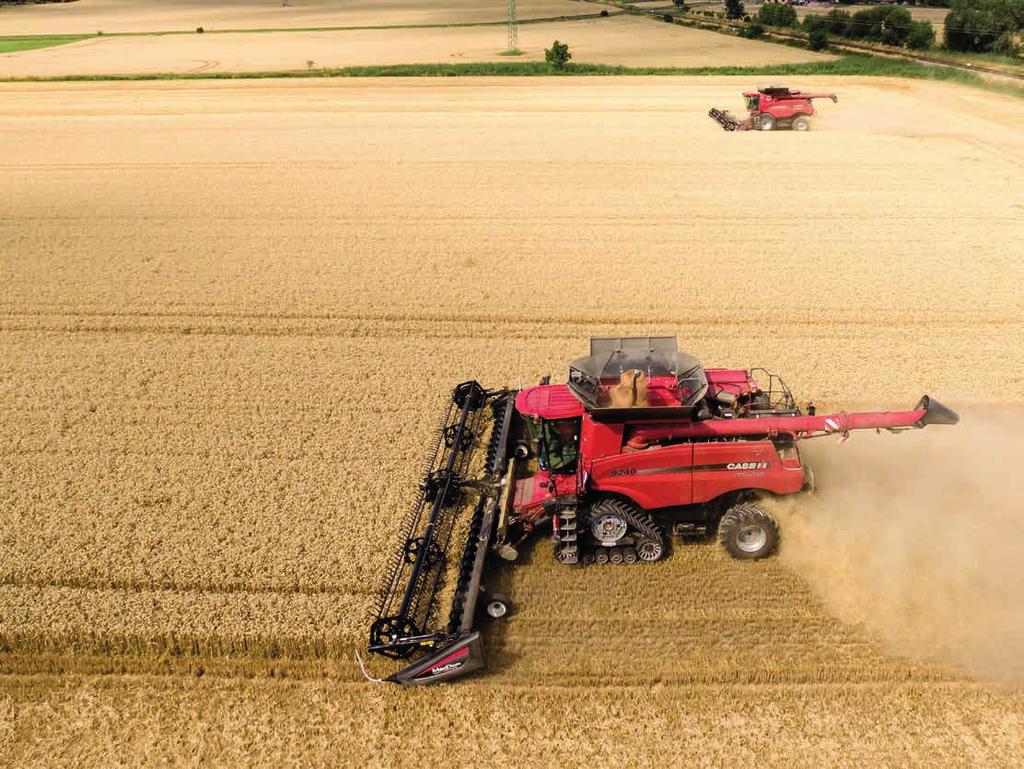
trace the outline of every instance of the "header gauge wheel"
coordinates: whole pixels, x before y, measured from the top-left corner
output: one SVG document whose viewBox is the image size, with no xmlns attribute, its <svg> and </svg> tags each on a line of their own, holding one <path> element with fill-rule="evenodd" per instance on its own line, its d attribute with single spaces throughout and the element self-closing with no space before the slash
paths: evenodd
<svg viewBox="0 0 1024 769">
<path fill-rule="evenodd" d="M 488 616 L 494 619 L 500 619 L 510 615 L 512 608 L 512 603 L 508 596 L 502 593 L 493 593 L 488 595 L 485 605 L 485 610 Z"/>
</svg>

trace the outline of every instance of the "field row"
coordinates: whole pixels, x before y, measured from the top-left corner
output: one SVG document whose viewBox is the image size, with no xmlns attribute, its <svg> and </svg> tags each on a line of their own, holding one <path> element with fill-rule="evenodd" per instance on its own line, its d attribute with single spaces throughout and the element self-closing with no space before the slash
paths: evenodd
<svg viewBox="0 0 1024 769">
<path fill-rule="evenodd" d="M 10 765 L 61 766 L 119 761 L 155 765 L 187 761 L 258 766 L 334 765 L 340 756 L 355 765 L 400 767 L 449 764 L 542 765 L 553 761 L 640 767 L 654 760 L 665 765 L 754 767 L 901 766 L 1017 768 L 1024 708 L 1021 699 L 971 685 L 756 686 L 655 686 L 592 688 L 533 687 L 493 691 L 472 685 L 405 692 L 358 683 L 199 680 L 191 682 L 139 678 L 92 681 L 38 678 L 28 682 L 0 678 L 0 734 L 32 734 L 34 738 L 0 743 L 0 760 Z M 557 714 L 557 727 L 552 734 L 552 714 Z"/>
</svg>

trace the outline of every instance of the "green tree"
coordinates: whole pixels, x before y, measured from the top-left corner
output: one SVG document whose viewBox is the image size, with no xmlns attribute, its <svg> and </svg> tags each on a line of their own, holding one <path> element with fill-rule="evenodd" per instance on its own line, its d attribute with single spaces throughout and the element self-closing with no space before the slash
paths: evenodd
<svg viewBox="0 0 1024 769">
<path fill-rule="evenodd" d="M 745 14 L 744 4 L 743 4 L 742 0 L 725 0 L 725 5 L 726 17 L 729 19 L 741 19 Z"/>
<path fill-rule="evenodd" d="M 819 24 L 813 26 L 809 33 L 808 39 L 809 47 L 815 51 L 820 51 L 827 47 L 828 43 L 828 34 L 824 25 Z"/>
<path fill-rule="evenodd" d="M 1008 32 L 1004 32 L 994 43 L 991 49 L 993 53 L 1011 57 L 1016 57 L 1020 51 L 1020 47 L 1016 43 L 1012 34 Z"/>
<path fill-rule="evenodd" d="M 912 29 L 913 20 L 908 10 L 898 7 L 890 7 L 887 14 L 883 17 L 881 27 L 882 42 L 889 45 L 900 46 L 907 40 Z"/>
<path fill-rule="evenodd" d="M 863 39 L 895 46 L 902 46 L 912 30 L 912 17 L 906 9 L 893 6 L 878 6 L 856 12 L 847 23 L 846 37 Z"/>
<path fill-rule="evenodd" d="M 912 23 L 911 28 L 906 40 L 906 44 L 910 49 L 917 50 L 924 50 L 930 48 L 933 44 L 935 40 L 935 32 L 930 22 L 926 21 L 916 21 Z"/>
<path fill-rule="evenodd" d="M 1024 25 L 1024 0 L 952 0 L 952 8 L 944 23 L 944 39 L 947 48 L 958 51 L 990 51 L 995 49 L 998 43 L 1001 50 L 1013 49 L 1013 37 Z"/>
<path fill-rule="evenodd" d="M 810 32 L 814 26 L 821 25 L 828 34 L 845 37 L 851 17 L 848 12 L 839 10 L 832 10 L 823 16 L 819 15 L 809 15 L 804 18 L 803 25 L 806 31 Z"/>
<path fill-rule="evenodd" d="M 795 9 L 791 6 L 786 4 L 775 2 L 766 2 L 761 5 L 757 17 L 762 24 L 770 26 L 783 27 L 791 27 L 796 25 L 797 21 L 797 15 Z"/>
<path fill-rule="evenodd" d="M 572 56 L 568 44 L 562 43 L 556 39 L 550 48 L 545 50 L 545 61 L 554 68 L 560 70 L 565 68 Z"/>
</svg>

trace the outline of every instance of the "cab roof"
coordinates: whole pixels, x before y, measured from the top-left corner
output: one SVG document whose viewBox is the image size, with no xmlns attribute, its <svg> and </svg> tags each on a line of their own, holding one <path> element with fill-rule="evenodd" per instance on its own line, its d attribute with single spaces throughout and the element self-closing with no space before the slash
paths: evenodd
<svg viewBox="0 0 1024 769">
<path fill-rule="evenodd" d="M 583 404 L 576 398 L 564 383 L 554 385 L 539 385 L 525 388 L 517 394 L 515 404 L 516 411 L 525 416 L 534 416 L 546 419 L 561 419 L 579 417 L 583 415 L 584 409 Z"/>
</svg>

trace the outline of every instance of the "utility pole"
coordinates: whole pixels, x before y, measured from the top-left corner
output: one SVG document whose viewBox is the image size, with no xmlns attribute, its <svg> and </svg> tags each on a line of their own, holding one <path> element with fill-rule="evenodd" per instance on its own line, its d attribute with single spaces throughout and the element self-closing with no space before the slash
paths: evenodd
<svg viewBox="0 0 1024 769">
<path fill-rule="evenodd" d="M 508 0 L 507 4 L 508 22 L 508 39 L 507 52 L 510 53 L 518 52 L 517 14 L 516 0 Z"/>
</svg>

